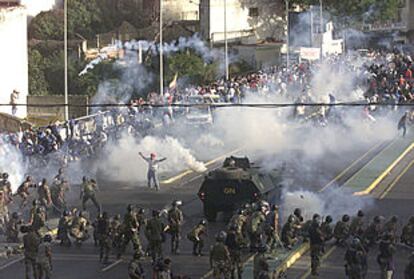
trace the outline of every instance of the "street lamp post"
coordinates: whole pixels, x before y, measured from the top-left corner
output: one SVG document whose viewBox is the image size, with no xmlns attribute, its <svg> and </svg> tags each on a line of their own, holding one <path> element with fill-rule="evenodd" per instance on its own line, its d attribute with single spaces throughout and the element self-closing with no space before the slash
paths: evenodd
<svg viewBox="0 0 414 279">
<path fill-rule="evenodd" d="M 160 96 L 164 96 L 164 87 L 163 89 L 164 83 L 163 63 L 163 11 L 162 13 L 163 7 L 163 0 L 160 0 L 160 38 L 159 55 L 160 61 L 159 59 L 160 67 L 159 66 L 160 74 Z"/>
<path fill-rule="evenodd" d="M 320 53 L 321 61 L 323 58 L 323 35 L 324 31 L 323 24 L 323 0 L 319 0 L 320 4 Z"/>
<path fill-rule="evenodd" d="M 287 25 L 286 23 L 287 29 L 286 46 L 287 50 L 286 51 L 286 65 L 287 69 L 289 68 L 290 58 L 290 49 L 289 32 L 289 0 L 285 0 L 286 10 L 286 19 Z"/>
<path fill-rule="evenodd" d="M 67 13 L 67 4 L 68 0 L 64 0 L 64 101 L 65 105 L 64 110 L 64 115 L 65 121 L 68 121 L 69 119 L 68 97 L 68 35 L 67 28 L 68 30 Z"/>
<path fill-rule="evenodd" d="M 226 81 L 229 80 L 229 68 L 228 53 L 228 49 L 227 30 L 227 0 L 224 0 L 224 34 L 225 52 L 225 77 Z"/>
</svg>

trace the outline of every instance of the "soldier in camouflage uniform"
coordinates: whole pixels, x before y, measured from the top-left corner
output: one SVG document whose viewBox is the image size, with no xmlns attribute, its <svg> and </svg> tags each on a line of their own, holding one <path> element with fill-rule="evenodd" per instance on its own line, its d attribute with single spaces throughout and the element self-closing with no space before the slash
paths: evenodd
<svg viewBox="0 0 414 279">
<path fill-rule="evenodd" d="M 224 242 L 226 238 L 226 234 L 223 230 L 216 236 L 216 243 L 211 247 L 210 252 L 210 266 L 213 270 L 213 277 L 216 279 L 222 278 L 221 276 L 227 279 L 231 278 L 231 261 L 229 249 L 225 246 Z"/>
<path fill-rule="evenodd" d="M 44 207 L 38 207 L 36 210 L 36 212 L 33 218 L 33 221 L 31 225 L 33 230 L 37 231 L 38 232 L 42 229 L 46 227 L 46 213 Z"/>
<path fill-rule="evenodd" d="M 303 222 L 304 224 L 304 218 L 302 215 L 302 211 L 300 208 L 296 208 L 294 211 L 293 215 L 290 215 L 294 217 L 293 226 L 294 230 L 294 234 L 295 238 L 298 238 L 302 232 Z"/>
<path fill-rule="evenodd" d="M 255 252 L 260 245 L 262 239 L 266 217 L 264 213 L 264 208 L 262 207 L 258 207 L 256 211 L 248 218 L 247 223 L 247 231 L 249 236 L 250 244 L 250 250 Z"/>
<path fill-rule="evenodd" d="M 100 212 L 100 206 L 96 198 L 96 192 L 98 188 L 96 181 L 92 179 L 88 181 L 87 177 L 83 177 L 81 192 L 82 207 L 84 211 L 85 209 L 86 211 L 86 203 L 90 200 L 91 200 L 97 209 L 98 212 Z"/>
<path fill-rule="evenodd" d="M 234 225 L 228 230 L 227 235 L 225 242 L 225 244 L 228 248 L 230 253 L 231 263 L 231 278 L 234 279 L 235 277 L 235 273 L 237 274 L 237 278 L 240 279 L 242 278 L 243 269 L 243 265 L 241 259 L 242 240 L 239 237 L 237 231 L 237 227 L 238 226 Z"/>
<path fill-rule="evenodd" d="M 414 216 L 413 216 L 409 218 L 408 224 L 405 225 L 402 230 L 401 239 L 401 243 L 405 244 L 409 246 L 413 246 L 414 244 Z"/>
<path fill-rule="evenodd" d="M 364 245 L 367 245 L 367 247 L 371 247 L 375 245 L 379 240 L 382 233 L 382 229 L 381 218 L 380 216 L 375 216 L 373 220 L 368 226 L 363 235 Z"/>
<path fill-rule="evenodd" d="M 112 246 L 115 250 L 117 255 L 123 251 L 121 251 L 123 239 L 123 228 L 121 220 L 121 216 L 118 214 L 113 217 L 113 218 L 110 223 L 110 235 Z"/>
<path fill-rule="evenodd" d="M 52 202 L 54 206 L 54 209 L 61 214 L 63 211 L 67 209 L 67 205 L 65 195 L 68 190 L 69 190 L 69 186 L 68 181 L 64 179 L 61 183 L 58 184 L 57 181 L 51 188 L 51 194 Z"/>
<path fill-rule="evenodd" d="M 320 227 L 320 217 L 318 214 L 314 214 L 313 218 L 312 219 L 312 223 L 309 229 L 310 250 L 311 258 L 311 274 L 314 276 L 319 276 L 318 271 L 320 264 L 320 257 L 322 253 L 322 249 L 324 244 L 324 236 L 322 231 Z"/>
<path fill-rule="evenodd" d="M 168 232 L 170 233 L 171 237 L 171 253 L 174 254 L 178 254 L 179 252 L 179 244 L 181 237 L 181 228 L 183 221 L 183 214 L 179 207 L 181 205 L 181 201 L 175 201 L 172 203 L 172 207 L 168 212 L 168 227 L 169 225 Z"/>
<path fill-rule="evenodd" d="M 135 207 L 131 204 L 127 206 L 127 212 L 124 216 L 124 219 L 122 227 L 123 227 L 123 239 L 122 243 L 121 248 L 118 254 L 118 258 L 120 258 L 121 254 L 121 253 L 125 252 L 125 250 L 130 241 L 131 242 L 132 242 L 135 253 L 140 252 L 138 253 L 142 253 L 142 247 L 141 242 L 139 236 L 139 224 L 136 217 Z"/>
<path fill-rule="evenodd" d="M 85 241 L 90 237 L 89 235 L 88 228 L 90 223 L 87 217 L 85 212 L 79 212 L 78 216 L 73 217 L 73 219 L 71 225 L 70 234 L 75 240 L 77 245 L 81 245 L 83 241 Z"/>
<path fill-rule="evenodd" d="M 37 265 L 36 261 L 38 253 L 38 249 L 41 239 L 37 232 L 33 230 L 30 226 L 22 226 L 20 231 L 24 234 L 23 238 L 24 252 L 25 274 L 26 279 L 32 278 L 30 276 L 30 270 L 31 268 L 34 279 L 38 278 Z"/>
<path fill-rule="evenodd" d="M 2 179 L 0 182 L 0 192 L 1 190 L 4 194 L 4 197 L 7 205 L 8 204 L 12 201 L 12 189 L 10 181 L 8 180 L 9 176 L 8 173 L 3 173 L 2 175 Z"/>
<path fill-rule="evenodd" d="M 52 264 L 52 254 L 51 243 L 52 239 L 51 235 L 47 234 L 43 238 L 42 242 L 39 244 L 37 258 L 36 260 L 37 264 L 39 279 L 40 279 L 44 278 L 49 279 L 51 278 Z"/>
<path fill-rule="evenodd" d="M 396 216 L 392 216 L 389 221 L 384 224 L 383 231 L 385 233 L 389 233 L 392 237 L 392 241 L 394 242 L 397 238 L 396 239 L 398 228 L 398 217 Z"/>
<path fill-rule="evenodd" d="M 192 243 L 193 241 L 193 255 L 197 256 L 201 256 L 202 254 L 202 250 L 204 246 L 204 237 L 206 236 L 207 230 L 207 221 L 203 219 L 194 227 L 192 229 L 188 234 L 187 237 Z"/>
<path fill-rule="evenodd" d="M 326 216 L 324 223 L 323 221 L 320 228 L 321 229 L 324 239 L 324 243 L 322 249 L 322 253 L 325 253 L 325 243 L 329 241 L 333 238 L 333 230 L 332 225 L 331 225 L 333 220 L 331 216 L 330 215 Z"/>
<path fill-rule="evenodd" d="M 46 179 L 43 179 L 39 186 L 37 187 L 38 199 L 40 203 L 40 205 L 46 208 L 50 208 L 52 204 L 52 201 L 51 192 Z"/>
<path fill-rule="evenodd" d="M 70 247 L 71 245 L 71 241 L 69 237 L 70 230 L 72 223 L 72 219 L 71 212 L 67 210 L 65 210 L 59 220 L 58 226 L 57 239 L 60 240 L 60 246 L 65 246 Z"/>
<path fill-rule="evenodd" d="M 384 234 L 379 244 L 379 254 L 377 257 L 377 261 L 379 265 L 381 274 L 381 278 L 388 279 L 389 279 L 393 278 L 394 268 L 394 255 L 396 251 L 396 248 L 394 242 L 395 239 L 393 233 L 389 231 L 388 232 Z"/>
<path fill-rule="evenodd" d="M 6 226 L 6 241 L 9 242 L 14 243 L 18 243 L 19 241 L 19 236 L 18 238 L 19 232 L 19 225 L 23 224 L 22 223 L 22 221 L 20 218 L 18 213 L 17 212 L 13 212 L 11 219 L 8 222 Z"/>
<path fill-rule="evenodd" d="M 364 279 L 366 274 L 367 254 L 358 238 L 354 238 L 351 242 L 351 244 L 348 248 L 345 254 L 345 273 L 348 279 Z"/>
<path fill-rule="evenodd" d="M 145 230 L 145 235 L 149 242 L 149 250 L 153 261 L 154 263 L 157 259 L 162 258 L 163 253 L 162 252 L 162 243 L 164 240 L 165 225 L 161 222 L 160 217 L 160 211 L 156 210 L 153 210 L 152 216 L 153 216 L 147 223 Z"/>
<path fill-rule="evenodd" d="M 98 239 L 100 250 L 100 260 L 103 264 L 107 264 L 111 247 L 112 245 L 110 235 L 110 224 L 109 217 L 107 212 L 103 212 L 101 217 L 97 220 L 96 228 Z"/>
<path fill-rule="evenodd" d="M 237 228 L 236 232 L 238 237 L 242 242 L 244 246 L 246 243 L 245 233 L 248 216 L 248 214 L 247 210 L 243 209 L 239 209 L 235 215 L 233 215 L 228 225 L 228 228 L 236 226 Z"/>
<path fill-rule="evenodd" d="M 338 221 L 335 226 L 334 231 L 334 236 L 336 240 L 336 244 L 339 245 L 344 245 L 350 234 L 349 227 L 349 223 L 350 219 L 348 215 L 343 215 L 341 221 Z"/>
<path fill-rule="evenodd" d="M 353 218 L 350 224 L 349 228 L 349 232 L 351 236 L 357 237 L 361 238 L 364 232 L 364 214 L 362 210 L 359 210 L 356 217 Z"/>
<path fill-rule="evenodd" d="M 281 240 L 285 248 L 290 250 L 296 244 L 298 240 L 295 233 L 295 217 L 291 214 L 288 218 L 288 220 L 284 226 L 283 226 L 281 234 Z"/>
<path fill-rule="evenodd" d="M 16 195 L 20 196 L 22 200 L 20 207 L 20 208 L 24 208 L 27 204 L 29 196 L 30 196 L 30 188 L 36 188 L 37 186 L 34 182 L 32 177 L 31 176 L 27 176 L 24 182 L 18 187 Z"/>
<path fill-rule="evenodd" d="M 8 208 L 6 200 L 4 191 L 0 191 L 0 232 L 2 232 L 4 231 L 9 219 L 8 212 Z"/>
</svg>

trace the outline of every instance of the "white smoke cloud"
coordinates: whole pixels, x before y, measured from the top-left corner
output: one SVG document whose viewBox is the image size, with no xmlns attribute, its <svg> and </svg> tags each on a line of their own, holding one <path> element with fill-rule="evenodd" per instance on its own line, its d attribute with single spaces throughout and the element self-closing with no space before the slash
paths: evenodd
<svg viewBox="0 0 414 279">
<path fill-rule="evenodd" d="M 27 170 L 27 166 L 20 151 L 15 147 L 7 143 L 3 142 L 0 145 L 0 172 L 7 172 L 9 175 L 9 180 L 12 186 L 12 191 L 15 192 L 23 180 Z"/>
<path fill-rule="evenodd" d="M 173 175 L 179 172 L 187 169 L 191 169 L 197 172 L 204 172 L 206 168 L 203 163 L 198 161 L 194 156 L 190 150 L 186 148 L 176 139 L 168 136 L 163 138 L 148 136 L 138 141 L 129 134 L 124 134 L 118 143 L 109 145 L 105 151 L 107 160 L 100 162 L 99 166 L 106 174 L 110 178 L 116 181 L 133 182 L 141 182 L 146 180 L 147 164 L 137 153 L 141 152 L 148 157 L 150 153 L 155 152 L 158 158 L 165 157 L 168 159 L 161 163 L 159 171 L 161 175 Z"/>
</svg>

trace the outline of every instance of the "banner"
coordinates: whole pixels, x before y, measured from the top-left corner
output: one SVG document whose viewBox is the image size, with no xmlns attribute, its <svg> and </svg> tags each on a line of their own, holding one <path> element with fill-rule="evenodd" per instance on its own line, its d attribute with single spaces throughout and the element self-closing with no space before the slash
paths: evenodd
<svg viewBox="0 0 414 279">
<path fill-rule="evenodd" d="M 316 60 L 320 59 L 320 48 L 313 48 L 301 47 L 300 50 L 300 57 L 301 59 L 312 60 Z"/>
</svg>

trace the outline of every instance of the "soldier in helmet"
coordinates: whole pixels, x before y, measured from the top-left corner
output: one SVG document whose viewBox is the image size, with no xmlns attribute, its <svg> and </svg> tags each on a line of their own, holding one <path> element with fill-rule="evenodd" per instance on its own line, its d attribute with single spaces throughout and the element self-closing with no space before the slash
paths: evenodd
<svg viewBox="0 0 414 279">
<path fill-rule="evenodd" d="M 387 221 L 384 225 L 383 230 L 384 234 L 388 234 L 387 233 L 391 235 L 393 243 L 397 238 L 398 226 L 398 217 L 396 216 L 392 216 L 389 221 Z"/>
<path fill-rule="evenodd" d="M 6 226 L 6 238 L 7 242 L 16 243 L 20 242 L 19 241 L 19 236 L 18 238 L 19 230 L 19 226 L 23 223 L 18 213 L 19 212 L 13 212 L 11 217 Z"/>
<path fill-rule="evenodd" d="M 48 234 L 43 237 L 43 238 L 38 247 L 38 251 L 36 260 L 38 269 L 38 273 L 39 277 L 38 278 L 42 279 L 44 275 L 46 279 L 50 279 L 51 277 L 52 265 L 52 251 L 51 246 L 52 236 Z"/>
<path fill-rule="evenodd" d="M 145 233 L 147 240 L 148 238 L 150 254 L 154 263 L 157 259 L 162 258 L 163 253 L 162 252 L 162 243 L 164 240 L 165 225 L 161 222 L 160 217 L 160 211 L 158 210 L 153 210 L 152 217 L 147 223 L 145 230 Z"/>
<path fill-rule="evenodd" d="M 4 191 L 0 191 L 0 232 L 2 232 L 5 228 L 6 224 L 7 224 L 9 219 L 8 212 L 8 208 L 6 200 Z"/>
<path fill-rule="evenodd" d="M 405 244 L 409 246 L 413 246 L 414 244 L 414 216 L 411 216 L 409 219 L 408 224 L 405 225 L 402 230 L 401 239 L 401 243 Z"/>
<path fill-rule="evenodd" d="M 232 279 L 234 279 L 235 275 L 234 274 L 236 273 L 238 279 L 242 278 L 243 269 L 243 265 L 241 259 L 242 240 L 238 237 L 237 230 L 237 226 L 234 225 L 228 230 L 227 235 L 225 242 L 225 244 L 228 248 L 230 253 L 231 263 L 231 275 Z"/>
<path fill-rule="evenodd" d="M 178 254 L 179 252 L 179 244 L 181 237 L 181 227 L 184 220 L 183 219 L 183 214 L 180 208 L 178 207 L 183 203 L 180 201 L 173 201 L 172 205 L 172 209 L 168 210 L 167 216 L 168 214 L 168 222 L 169 230 L 168 230 L 171 236 L 171 253 L 174 254 Z"/>
<path fill-rule="evenodd" d="M 282 229 L 281 236 L 281 240 L 285 248 L 291 250 L 293 246 L 297 243 L 298 240 L 295 233 L 295 218 L 292 214 L 288 217 L 288 221 L 285 224 Z"/>
<path fill-rule="evenodd" d="M 59 221 L 58 226 L 57 239 L 60 240 L 60 246 L 67 246 L 67 247 L 71 246 L 71 241 L 69 237 L 70 229 L 72 225 L 72 219 L 71 212 L 65 209 Z"/>
<path fill-rule="evenodd" d="M 302 211 L 300 208 L 296 208 L 294 211 L 293 215 L 294 219 L 293 225 L 295 234 L 295 237 L 297 237 L 300 235 L 302 227 L 303 227 L 304 219 L 303 214 L 302 216 Z"/>
<path fill-rule="evenodd" d="M 381 274 L 381 278 L 393 278 L 394 268 L 394 255 L 396 251 L 396 248 L 394 244 L 394 236 L 391 231 L 387 231 L 383 236 L 379 244 L 379 254 L 377 257 L 377 261 L 379 265 Z"/>
<path fill-rule="evenodd" d="M 30 209 L 29 222 L 27 223 L 32 224 L 37 211 L 37 209 L 41 207 L 40 202 L 38 199 L 34 199 L 32 202 L 32 208 Z"/>
<path fill-rule="evenodd" d="M 123 227 L 124 231 L 123 232 L 123 242 L 121 246 L 121 248 L 118 254 L 118 258 L 119 258 L 126 248 L 130 241 L 131 243 L 132 241 L 134 251 L 137 252 L 142 253 L 142 247 L 141 242 L 139 236 L 139 224 L 136 215 L 135 207 L 131 204 L 130 203 L 127 207 L 127 212 L 124 216 Z"/>
<path fill-rule="evenodd" d="M 75 240 L 77 245 L 81 246 L 80 245 L 89 238 L 89 233 L 88 228 L 90 223 L 87 217 L 86 212 L 79 212 L 78 216 L 75 216 L 72 221 L 71 225 L 70 234 Z"/>
<path fill-rule="evenodd" d="M 322 223 L 321 226 L 321 230 L 323 234 L 325 242 L 326 241 L 330 241 L 333 237 L 333 228 L 331 224 L 332 224 L 333 220 L 331 216 L 329 214 Z"/>
<path fill-rule="evenodd" d="M 409 258 L 408 264 L 406 266 L 404 272 L 404 279 L 410 279 L 414 278 L 414 252 L 412 252 Z"/>
<path fill-rule="evenodd" d="M 46 208 L 48 208 L 52 205 L 52 201 L 51 192 L 46 179 L 43 179 L 37 188 L 38 198 L 39 202 L 40 200 L 40 205 Z"/>
<path fill-rule="evenodd" d="M 17 191 L 17 195 L 18 195 L 21 197 L 22 201 L 20 207 L 20 208 L 24 208 L 27 204 L 28 200 L 28 198 L 30 195 L 30 188 L 36 188 L 36 184 L 34 182 L 32 177 L 31 176 L 27 176 L 24 182 L 18 187 Z"/>
<path fill-rule="evenodd" d="M 98 188 L 96 181 L 92 179 L 88 181 L 87 177 L 83 177 L 82 182 L 81 194 L 82 206 L 83 210 L 86 210 L 86 203 L 90 200 L 91 200 L 97 209 L 98 212 L 100 212 L 100 206 L 97 200 L 96 195 Z"/>
<path fill-rule="evenodd" d="M 130 279 L 143 279 L 144 277 L 144 270 L 141 263 L 140 259 L 142 255 L 140 255 L 142 254 L 138 251 L 134 253 L 133 260 L 129 263 L 128 268 L 128 274 Z"/>
<path fill-rule="evenodd" d="M 46 212 L 44 208 L 45 207 L 38 207 L 36 210 L 36 212 L 33 218 L 33 221 L 31 225 L 33 230 L 37 231 L 38 233 L 41 229 L 46 227 Z"/>
<path fill-rule="evenodd" d="M 349 245 L 345 254 L 345 273 L 348 279 L 361 279 L 365 278 L 366 273 L 367 269 L 367 254 L 362 244 L 358 238 L 353 238 L 350 245 Z"/>
<path fill-rule="evenodd" d="M 203 219 L 195 226 L 192 229 L 188 234 L 187 237 L 192 243 L 193 241 L 193 255 L 197 256 L 201 256 L 202 254 L 202 250 L 204 246 L 204 239 L 207 233 L 207 221 Z"/>
<path fill-rule="evenodd" d="M 69 189 L 69 185 L 67 180 L 63 179 L 61 183 L 57 184 L 56 182 L 51 188 L 51 194 L 52 202 L 54 206 L 54 209 L 61 214 L 67 207 L 66 199 L 65 195 L 66 193 Z"/>
<path fill-rule="evenodd" d="M 349 228 L 349 232 L 352 236 L 361 238 L 361 237 L 364 232 L 364 214 L 362 210 L 360 210 L 357 212 L 357 216 L 353 218 L 350 224 Z"/>
<path fill-rule="evenodd" d="M 350 234 L 349 227 L 349 223 L 350 219 L 348 215 L 344 214 L 346 215 L 343 215 L 341 220 L 336 223 L 334 230 L 334 236 L 336 240 L 336 244 L 339 245 L 344 245 Z"/>
<path fill-rule="evenodd" d="M 260 206 L 258 206 L 258 207 L 254 213 L 248 218 L 247 223 L 247 231 L 249 236 L 250 244 L 250 250 L 255 252 L 260 245 L 262 240 L 262 236 L 264 231 L 264 227 L 266 220 L 265 212 L 265 208 Z"/>
<path fill-rule="evenodd" d="M 225 232 L 223 230 L 217 234 L 216 239 L 216 243 L 211 247 L 210 252 L 210 266 L 213 270 L 213 278 L 221 278 L 222 275 L 225 278 L 230 278 L 231 266 L 231 262 L 230 253 L 224 242 L 227 236 Z"/>
<path fill-rule="evenodd" d="M 123 251 L 121 251 L 123 239 L 123 229 L 121 220 L 121 216 L 118 214 L 113 217 L 113 218 L 110 223 L 110 235 L 112 246 L 117 252 L 116 253 L 117 255 Z"/>
<path fill-rule="evenodd" d="M 31 270 L 34 278 L 38 278 L 37 265 L 36 261 L 38 254 L 38 249 L 41 239 L 38 233 L 31 228 L 31 226 L 21 226 L 20 231 L 24 234 L 23 239 L 24 253 L 25 273 L 26 279 L 30 278 L 30 270 Z"/>
<path fill-rule="evenodd" d="M 103 264 L 107 264 L 111 247 L 112 245 L 110 235 L 110 222 L 109 217 L 107 212 L 103 212 L 99 219 L 98 220 L 96 226 L 96 228 L 100 250 L 100 260 Z"/>
<path fill-rule="evenodd" d="M 244 232 L 247 222 L 248 217 L 247 212 L 247 210 L 243 209 L 239 209 L 232 217 L 228 225 L 228 228 L 235 227 L 237 228 L 236 231 L 238 239 L 239 239 L 243 242 L 243 246 L 244 245 L 246 241 L 244 236 Z"/>
<path fill-rule="evenodd" d="M 59 185 L 63 183 L 66 179 L 65 173 L 64 172 L 64 168 L 59 168 L 58 173 L 54 178 L 54 179 L 53 183 L 57 185 Z"/>
<path fill-rule="evenodd" d="M 363 236 L 364 244 L 370 247 L 374 246 L 379 240 L 382 233 L 382 231 L 381 216 L 375 216 L 372 221 L 367 228 Z"/>
<path fill-rule="evenodd" d="M 314 214 L 313 218 L 312 219 L 312 223 L 309 229 L 310 250 L 311 258 L 311 274 L 314 276 L 318 276 L 318 271 L 320 264 L 320 258 L 322 251 L 322 250 L 324 243 L 324 236 L 320 226 L 321 218 L 318 214 Z"/>
<path fill-rule="evenodd" d="M 258 279 L 260 275 L 260 274 L 263 270 L 263 265 L 264 267 L 266 263 L 267 265 L 267 259 L 265 254 L 267 251 L 267 250 L 266 246 L 262 245 L 258 247 L 258 253 L 256 254 L 255 255 L 253 259 L 253 277 L 254 279 Z"/>
<path fill-rule="evenodd" d="M 279 208 L 277 205 L 273 205 L 269 213 L 266 217 L 266 228 L 265 230 L 267 238 L 266 244 L 273 249 L 277 246 L 283 246 L 280 239 L 279 234 Z"/>
</svg>

